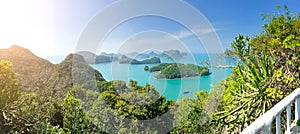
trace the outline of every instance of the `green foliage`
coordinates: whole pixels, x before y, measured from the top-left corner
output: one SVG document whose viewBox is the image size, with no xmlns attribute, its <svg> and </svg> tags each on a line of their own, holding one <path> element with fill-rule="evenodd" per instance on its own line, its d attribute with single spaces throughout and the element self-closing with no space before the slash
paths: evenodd
<svg viewBox="0 0 300 134">
<path fill-rule="evenodd" d="M 227 127 L 230 132 L 238 132 L 237 128 L 243 129 L 245 126 L 250 124 L 257 118 L 263 114 L 300 85 L 299 78 L 300 36 L 300 18 L 293 15 L 292 16 L 285 6 L 285 14 L 264 15 L 264 19 L 270 21 L 263 27 L 265 31 L 251 39 L 239 35 L 232 44 L 232 49 L 225 52 L 229 55 L 237 58 L 241 61 L 233 71 L 230 77 L 226 81 L 224 94 L 221 105 L 218 112 L 215 114 L 213 124 L 217 124 L 222 131 Z"/>
<path fill-rule="evenodd" d="M 11 104 L 9 108 L 2 112 L 4 117 L 4 120 L 0 120 L 5 122 L 4 126 L 1 126 L 1 132 L 8 133 L 22 132 L 25 133 L 42 133 L 50 128 L 50 127 L 55 126 L 57 126 L 52 128 L 57 128 L 62 127 L 63 117 L 62 113 L 63 111 L 62 107 L 60 105 L 57 101 L 53 100 L 50 98 L 44 98 L 37 94 L 29 94 L 22 92 L 21 92 L 17 101 L 15 101 Z"/>
<path fill-rule="evenodd" d="M 170 63 L 162 63 L 160 64 L 150 68 L 149 70 L 150 72 L 154 72 L 159 71 L 168 66 L 172 64 Z"/>
<path fill-rule="evenodd" d="M 282 91 L 276 89 L 276 87 L 273 87 L 277 78 L 276 77 L 276 72 L 274 69 L 274 62 L 268 57 L 264 53 L 263 57 L 253 55 L 246 59 L 244 65 L 238 65 L 233 71 L 232 75 L 226 81 L 225 90 L 223 99 L 224 103 L 221 111 L 215 114 L 215 118 L 217 122 L 220 126 L 225 124 L 229 126 L 230 131 L 234 132 L 237 127 L 244 126 L 250 123 L 264 113 L 283 98 L 284 95 Z"/>
<path fill-rule="evenodd" d="M 19 95 L 19 89 L 20 85 L 17 80 L 16 77 L 16 75 L 12 70 L 13 67 L 11 63 L 7 61 L 1 60 L 0 61 L 0 112 L 3 112 L 4 110 L 9 108 L 12 103 L 18 99 Z"/>
<path fill-rule="evenodd" d="M 250 39 L 248 36 L 245 37 L 241 35 L 237 35 L 239 36 L 235 37 L 235 39 L 231 44 L 231 48 L 234 50 L 226 50 L 225 53 L 226 54 L 229 56 L 230 56 L 236 59 L 240 59 L 243 63 L 245 60 L 245 58 L 249 56 L 250 46 L 249 47 L 248 43 Z"/>
<path fill-rule="evenodd" d="M 98 89 L 100 93 L 104 92 L 105 90 L 109 88 L 109 87 L 112 83 L 113 82 L 99 81 L 98 80 L 97 85 Z"/>
<path fill-rule="evenodd" d="M 205 134 L 212 133 L 220 133 L 223 131 L 217 131 L 217 127 L 213 126 L 211 122 L 212 117 L 217 107 L 222 96 L 223 91 L 221 87 L 223 87 L 224 86 L 217 87 L 219 86 L 212 87 L 217 89 L 219 90 L 213 90 L 209 93 L 205 91 L 200 91 L 195 94 L 195 98 L 192 99 L 188 98 L 184 98 L 177 103 L 176 103 L 175 107 L 176 111 L 174 111 L 174 119 L 176 126 L 170 133 L 201 133 Z"/>
<path fill-rule="evenodd" d="M 14 65 L 13 69 L 17 74 L 18 79 L 21 84 L 20 90 L 29 93 L 37 93 L 41 95 L 56 97 L 58 99 L 63 99 L 65 96 L 69 88 L 70 88 L 75 84 L 79 84 L 85 87 L 86 89 L 97 90 L 96 85 L 96 81 L 105 81 L 101 74 L 97 71 L 88 65 L 81 56 L 75 54 L 71 54 L 66 57 L 64 61 L 59 64 L 54 64 L 44 59 L 38 57 L 28 50 L 28 49 L 17 46 L 12 46 L 8 49 L 0 49 L 0 59 L 8 60 Z M 5 82 L 4 80 L 0 82 Z"/>
<path fill-rule="evenodd" d="M 171 63 L 170 63 L 162 63 L 149 69 L 150 72 L 157 71 L 158 71 L 155 76 L 158 78 L 174 79 L 177 78 L 183 78 L 197 76 L 208 75 L 210 74 L 208 69 L 207 67 L 203 67 L 192 64 Z"/>
<path fill-rule="evenodd" d="M 290 13 L 286 6 L 284 7 L 285 13 L 273 15 L 266 15 L 265 19 L 269 21 L 269 23 L 264 25 L 265 32 L 262 37 L 258 36 L 256 37 L 249 43 L 257 50 L 261 49 L 267 51 L 268 55 L 272 56 L 275 63 L 274 65 L 276 70 L 281 70 L 282 76 L 278 78 L 278 83 L 283 83 L 276 86 L 286 92 L 290 92 L 299 86 L 299 81 L 300 51 L 300 30 L 299 32 L 300 24 L 300 17 L 299 19 L 300 14 L 296 15 Z"/>
<path fill-rule="evenodd" d="M 44 98 L 37 94 L 24 94 L 16 104 L 16 109 L 15 107 L 16 112 L 14 114 L 18 116 L 12 116 L 15 121 L 15 127 L 15 131 L 19 132 L 23 131 L 29 133 L 39 133 L 45 131 L 48 127 L 57 126 L 57 128 L 62 127 L 63 125 L 63 111 L 62 107 L 59 102 L 53 99 L 49 98 Z M 47 126 L 45 125 L 48 124 Z"/>
<path fill-rule="evenodd" d="M 154 58 L 146 59 L 136 63 L 131 63 L 134 64 L 156 64 L 161 63 L 160 58 L 156 57 L 152 57 Z"/>
<path fill-rule="evenodd" d="M 119 63 L 122 64 L 156 64 L 161 63 L 160 58 L 156 57 L 150 58 L 151 59 L 146 59 L 141 61 L 134 59 L 129 58 L 125 57 L 127 58 L 120 59 Z"/>
<path fill-rule="evenodd" d="M 176 116 L 175 117 L 175 123 L 180 124 L 176 128 L 171 131 L 171 133 L 198 133 L 196 132 L 207 133 L 209 129 L 210 128 L 205 128 L 205 124 L 208 123 L 208 118 L 205 110 L 204 109 L 204 102 L 205 104 L 208 96 L 208 93 L 205 91 L 201 91 L 196 94 L 197 98 L 198 99 L 194 99 L 184 98 L 177 104 L 178 109 L 174 115 L 178 115 Z M 187 111 L 191 111 L 186 115 L 188 116 L 183 116 L 181 115 L 185 115 Z"/>
<path fill-rule="evenodd" d="M 19 89 L 20 85 L 17 80 L 16 77 L 16 75 L 13 71 L 13 66 L 11 62 L 0 60 L 0 130 L 3 132 L 9 132 L 14 129 L 11 127 L 15 125 L 14 123 L 15 123 L 10 117 L 13 113 L 15 105 L 14 104 L 19 98 L 20 94 L 19 93 Z"/>
<path fill-rule="evenodd" d="M 7 104 L 10 107 L 3 112 L 1 121 L 5 121 L 5 126 L 1 126 L 1 132 L 10 133 L 101 133 L 105 132 L 118 133 L 161 133 L 173 127 L 174 115 L 168 111 L 175 105 L 173 101 L 166 101 L 165 97 L 160 95 L 153 86 L 146 84 L 146 86 L 139 86 L 137 82 L 131 80 L 128 84 L 128 87 L 124 81 L 113 81 L 109 82 L 103 81 L 97 81 L 97 86 L 100 92 L 85 89 L 80 86 L 74 86 L 69 92 L 63 100 L 61 97 L 56 98 L 52 98 L 53 93 L 53 89 L 46 89 L 42 91 L 33 91 L 36 93 L 27 93 L 23 91 L 20 95 Z M 195 132 L 204 130 L 201 124 L 203 123 L 203 116 L 199 116 L 199 112 L 203 113 L 203 107 L 204 103 L 200 103 L 200 101 L 195 100 L 193 105 L 194 109 L 187 118 L 180 118 L 185 121 L 181 122 L 178 118 L 177 122 L 184 124 L 172 132 Z M 204 99 L 207 93 L 200 93 L 197 95 Z M 19 88 L 18 83 L 14 86 L 11 86 L 12 91 Z M 69 68 L 67 61 L 61 66 L 65 66 L 68 71 Z M 148 122 L 139 123 L 144 120 L 152 120 L 155 122 Z M 162 120 L 159 118 L 162 114 L 166 117 Z M 190 68 L 190 71 L 198 68 Z M 14 78 L 12 83 L 17 82 Z M 13 79 L 15 74 L 12 72 Z M 12 68 L 11 64 L 7 64 Z M 3 75 L 6 73 L 0 73 Z"/>
<path fill-rule="evenodd" d="M 75 90 L 73 87 L 69 92 L 64 100 L 64 105 L 63 103 L 64 109 L 63 127 L 64 131 L 72 133 L 84 133 L 91 132 L 91 130 L 88 130 L 92 128 L 92 123 L 90 119 L 85 115 L 85 113 L 81 107 L 81 103 L 80 100 L 75 97 Z"/>
<path fill-rule="evenodd" d="M 145 71 L 149 71 L 149 66 L 144 66 L 144 69 Z"/>
<path fill-rule="evenodd" d="M 113 119 L 109 121 L 115 122 L 117 128 L 125 128 L 118 131 L 121 132 L 129 132 L 131 133 L 135 131 L 144 133 L 146 132 L 150 133 L 157 132 L 161 132 L 168 128 L 170 128 L 173 120 L 171 116 L 165 120 L 160 120 L 156 118 L 168 112 L 171 107 L 173 106 L 174 102 L 172 101 L 166 101 L 166 98 L 160 95 L 159 92 L 154 89 L 154 87 L 148 84 L 145 86 L 138 86 L 136 81 L 131 80 L 127 87 L 124 81 L 114 81 L 109 84 L 111 84 L 107 90 L 102 93 L 102 97 L 108 105 L 109 107 L 113 109 L 114 116 L 120 117 L 119 120 Z M 156 124 L 154 124 L 158 126 L 153 126 L 153 124 L 136 124 L 136 126 L 128 126 L 128 124 L 135 124 L 136 121 L 141 120 L 148 120 L 152 119 L 156 120 Z M 126 122 L 129 118 L 130 122 Z"/>
<path fill-rule="evenodd" d="M 297 120 L 296 123 L 297 126 L 300 126 L 300 120 Z"/>
</svg>

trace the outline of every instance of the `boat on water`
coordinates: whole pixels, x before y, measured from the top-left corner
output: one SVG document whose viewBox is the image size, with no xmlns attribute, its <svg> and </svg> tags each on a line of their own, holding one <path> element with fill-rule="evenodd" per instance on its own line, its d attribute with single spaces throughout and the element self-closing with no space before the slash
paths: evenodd
<svg viewBox="0 0 300 134">
<path fill-rule="evenodd" d="M 182 93 L 187 94 L 191 91 L 185 91 Z"/>
</svg>

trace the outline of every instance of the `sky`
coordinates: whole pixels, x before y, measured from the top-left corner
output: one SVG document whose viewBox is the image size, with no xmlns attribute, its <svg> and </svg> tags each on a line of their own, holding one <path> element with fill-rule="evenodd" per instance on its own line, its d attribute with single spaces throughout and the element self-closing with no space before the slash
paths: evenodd
<svg viewBox="0 0 300 134">
<path fill-rule="evenodd" d="M 5 1 L 0 1 L 0 48 L 7 48 L 14 44 L 27 48 L 40 57 L 57 56 L 65 56 L 71 53 L 85 50 L 97 53 L 104 52 L 128 52 L 137 51 L 179 49 L 183 51 L 204 53 L 221 52 L 230 47 L 230 44 L 238 34 L 253 36 L 260 33 L 262 30 L 261 26 L 266 22 L 262 21 L 262 13 L 266 14 L 279 13 L 274 7 L 279 5 L 282 6 L 287 5 L 290 11 L 296 14 L 300 12 L 300 2 L 295 0 L 220 0 L 164 0 L 163 2 L 158 0 L 122 0 L 120 1 L 106 0 L 7 0 Z"/>
</svg>

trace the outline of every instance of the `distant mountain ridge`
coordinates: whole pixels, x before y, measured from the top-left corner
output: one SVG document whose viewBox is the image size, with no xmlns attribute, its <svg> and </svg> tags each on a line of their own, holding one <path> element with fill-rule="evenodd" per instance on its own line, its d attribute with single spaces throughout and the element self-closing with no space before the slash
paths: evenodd
<svg viewBox="0 0 300 134">
<path fill-rule="evenodd" d="M 97 55 L 93 53 L 88 51 L 83 51 L 75 53 L 82 56 L 83 56 L 86 62 L 90 64 L 106 63 L 111 62 L 118 62 L 122 64 L 156 64 L 160 63 L 160 58 L 173 59 L 178 59 L 183 57 L 187 55 L 187 53 L 186 52 L 182 52 L 178 50 L 176 50 L 170 49 L 172 50 L 162 51 L 164 52 L 152 51 L 148 51 L 140 53 L 136 52 L 134 52 L 123 54 L 117 53 L 119 54 L 109 53 L 110 54 L 103 52 L 99 55 Z"/>
<path fill-rule="evenodd" d="M 66 90 L 74 85 L 79 84 L 89 89 L 96 90 L 96 80 L 101 81 L 105 81 L 101 73 L 91 67 L 87 64 L 82 56 L 75 54 L 71 54 L 66 57 L 61 63 L 57 64 L 53 64 L 50 62 L 35 55 L 27 49 L 19 46 L 14 45 L 7 49 L 0 49 L 0 60 L 6 60 L 12 62 L 14 67 L 13 68 L 16 73 L 18 78 L 24 87 L 29 91 L 37 91 L 42 90 L 49 89 L 53 90 L 53 94 L 58 93 L 58 95 L 63 95 L 58 92 L 65 92 Z"/>
<path fill-rule="evenodd" d="M 118 62 L 121 64 L 157 64 L 161 63 L 160 58 L 154 57 L 153 58 L 142 60 L 141 61 L 134 59 L 129 58 L 123 59 L 120 61 Z"/>
</svg>

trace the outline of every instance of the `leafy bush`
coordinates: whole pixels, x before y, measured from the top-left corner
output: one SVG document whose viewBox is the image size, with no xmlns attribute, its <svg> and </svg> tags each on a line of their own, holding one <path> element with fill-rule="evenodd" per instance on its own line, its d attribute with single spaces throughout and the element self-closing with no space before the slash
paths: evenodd
<svg viewBox="0 0 300 134">
<path fill-rule="evenodd" d="M 227 127 L 230 132 L 239 132 L 238 128 L 242 129 L 247 125 L 251 124 L 254 120 L 263 114 L 300 85 L 299 73 L 300 71 L 300 59 L 299 61 L 300 53 L 300 30 L 299 32 L 300 24 L 300 13 L 297 17 L 291 14 L 285 6 L 286 13 L 282 14 L 267 15 L 263 17 L 269 20 L 269 23 L 265 24 L 263 28 L 265 31 L 251 39 L 250 38 L 239 35 L 231 45 L 232 49 L 225 52 L 230 56 L 232 56 L 239 60 L 238 66 L 234 69 L 231 75 L 225 82 L 225 90 L 222 102 L 219 111 L 215 114 L 214 121 L 223 130 Z"/>
</svg>

